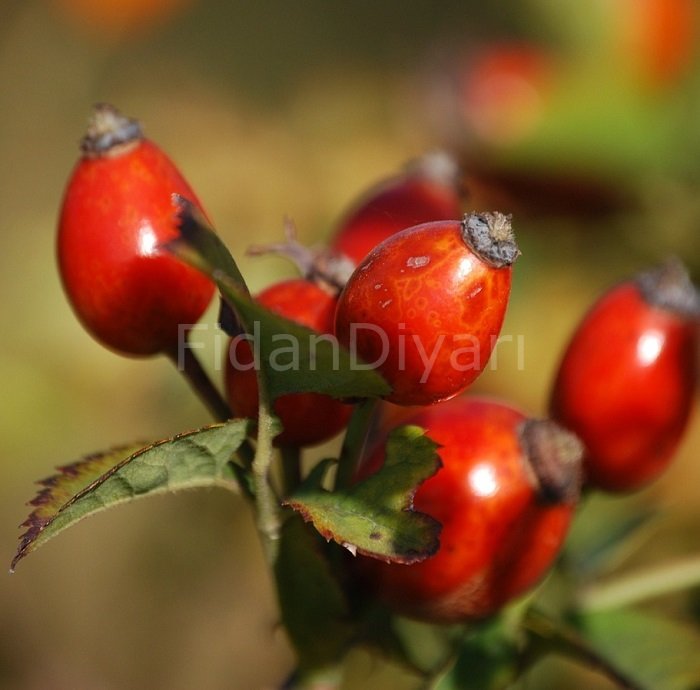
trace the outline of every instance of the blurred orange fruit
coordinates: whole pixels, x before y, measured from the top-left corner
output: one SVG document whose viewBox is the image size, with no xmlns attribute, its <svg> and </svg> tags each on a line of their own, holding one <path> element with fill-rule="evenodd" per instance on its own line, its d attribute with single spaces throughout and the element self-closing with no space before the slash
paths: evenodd
<svg viewBox="0 0 700 690">
<path fill-rule="evenodd" d="M 461 78 L 461 104 L 464 120 L 477 137 L 492 144 L 512 144 L 529 135 L 538 125 L 543 115 L 557 69 L 554 59 L 538 46 L 521 43 L 496 43 L 485 46 L 470 57 Z"/>
<path fill-rule="evenodd" d="M 52 4 L 59 8 L 70 20 L 106 34 L 115 35 L 124 34 L 149 29 L 166 21 L 192 2 L 191 0 L 49 0 Z"/>
<path fill-rule="evenodd" d="M 617 20 L 620 24 L 620 42 L 618 47 L 622 50 L 627 60 L 640 79 L 652 86 L 660 86 L 672 84 L 686 72 L 691 64 L 697 35 L 697 12 L 695 0 L 620 0 L 620 11 Z"/>
</svg>

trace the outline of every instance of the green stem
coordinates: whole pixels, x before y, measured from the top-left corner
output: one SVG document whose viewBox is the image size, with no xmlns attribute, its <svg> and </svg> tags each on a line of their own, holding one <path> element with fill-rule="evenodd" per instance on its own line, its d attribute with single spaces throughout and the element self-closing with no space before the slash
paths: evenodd
<svg viewBox="0 0 700 690">
<path fill-rule="evenodd" d="M 346 433 L 340 455 L 335 484 L 336 490 L 349 487 L 356 472 L 358 463 L 366 444 L 371 421 L 379 402 L 379 398 L 367 398 L 357 405 L 350 420 Z"/>
<path fill-rule="evenodd" d="M 577 597 L 577 602 L 580 608 L 587 611 L 596 611 L 617 608 L 692 587 L 700 586 L 700 556 L 696 556 L 636 572 L 584 588 Z"/>
<path fill-rule="evenodd" d="M 601 655 L 573 630 L 558 621 L 552 619 L 540 611 L 529 609 L 523 620 L 523 626 L 530 638 L 531 656 L 531 662 L 548 653 L 556 653 L 570 658 L 596 670 L 605 676 L 623 690 L 644 690 L 621 672 L 607 659 Z"/>
<path fill-rule="evenodd" d="M 251 466 L 255 499 L 257 528 L 268 563 L 273 567 L 277 559 L 279 543 L 279 535 L 281 522 L 279 501 L 270 481 L 270 472 L 274 456 L 273 439 L 279 432 L 279 426 L 276 419 L 271 412 L 271 405 L 263 377 L 259 374 L 259 409 L 257 442 L 254 459 Z"/>
<path fill-rule="evenodd" d="M 281 448 L 282 472 L 282 487 L 283 493 L 286 497 L 298 487 L 301 482 L 302 477 L 301 470 L 301 453 L 298 447 L 289 446 Z"/>
</svg>

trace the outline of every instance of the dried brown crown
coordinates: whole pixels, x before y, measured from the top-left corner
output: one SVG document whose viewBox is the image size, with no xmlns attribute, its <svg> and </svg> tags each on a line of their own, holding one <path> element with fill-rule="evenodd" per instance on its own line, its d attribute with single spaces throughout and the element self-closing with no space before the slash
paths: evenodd
<svg viewBox="0 0 700 690">
<path fill-rule="evenodd" d="M 496 268 L 500 268 L 512 265 L 520 254 L 514 235 L 511 222 L 512 216 L 497 212 L 472 212 L 465 215 L 461 222 L 464 241 L 477 256 L 490 265 Z"/>
<path fill-rule="evenodd" d="M 112 154 L 126 146 L 143 138 L 141 126 L 138 120 L 124 116 L 118 109 L 108 103 L 99 103 L 94 106 L 86 133 L 80 143 L 80 148 L 84 155 L 94 158 Z"/>
</svg>

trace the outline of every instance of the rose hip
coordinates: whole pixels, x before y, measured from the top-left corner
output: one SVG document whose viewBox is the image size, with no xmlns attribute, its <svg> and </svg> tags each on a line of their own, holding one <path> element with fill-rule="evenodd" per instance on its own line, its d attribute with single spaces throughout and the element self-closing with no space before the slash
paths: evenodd
<svg viewBox="0 0 700 690">
<path fill-rule="evenodd" d="M 429 221 L 459 219 L 463 213 L 459 179 L 459 169 L 456 161 L 446 153 L 437 152 L 426 155 L 407 168 L 404 173 L 379 183 L 361 198 L 340 223 L 331 242 L 331 250 L 344 255 L 357 264 L 380 242 L 403 229 Z"/>
<path fill-rule="evenodd" d="M 337 338 L 369 366 L 375 366 L 393 388 L 386 400 L 402 405 L 425 405 L 454 397 L 474 381 L 486 365 L 501 329 L 510 293 L 512 264 L 519 254 L 508 216 L 498 213 L 471 213 L 461 221 L 435 221 L 404 230 L 381 243 L 361 262 L 348 281 L 339 299 L 335 325 Z"/>
<path fill-rule="evenodd" d="M 552 417 L 577 434 L 586 446 L 584 465 L 586 480 L 590 486 L 613 492 L 639 489 L 655 479 L 669 464 L 679 444 L 691 413 L 698 374 L 698 326 L 700 318 L 700 299 L 684 268 L 676 261 L 659 268 L 645 272 L 610 289 L 593 306 L 574 332 L 559 366 L 551 395 L 550 408 Z"/>
<path fill-rule="evenodd" d="M 273 407 L 283 426 L 283 431 L 275 438 L 275 445 L 301 447 L 318 444 L 335 436 L 346 426 L 353 407 L 319 393 L 293 393 L 281 396 L 274 401 Z M 259 303 L 279 315 L 322 334 L 331 333 L 336 305 L 336 296 L 316 283 L 303 279 L 292 279 L 277 283 L 263 290 L 256 298 Z M 230 342 L 225 367 L 225 385 L 232 410 L 235 416 L 256 419 L 258 414 L 258 388 L 253 351 L 248 340 L 235 336 Z"/>
<path fill-rule="evenodd" d="M 178 236 L 172 194 L 180 194 L 199 206 L 196 196 L 170 159 L 152 142 L 143 137 L 139 123 L 122 115 L 111 106 L 102 103 L 96 107 L 87 133 L 82 142 L 82 154 L 67 184 L 59 221 L 57 244 L 59 267 L 63 285 L 73 309 L 88 331 L 106 346 L 127 355 L 142 356 L 175 351 L 188 325 L 198 322 L 214 294 L 214 285 L 208 278 L 161 249 L 161 245 Z"/>
<path fill-rule="evenodd" d="M 413 508 L 442 522 L 439 552 L 422 562 L 409 565 L 382 562 L 368 557 L 357 557 L 356 565 L 361 581 L 394 611 L 424 620 L 446 623 L 486 617 L 498 611 L 503 605 L 534 587 L 550 569 L 565 540 L 579 494 L 581 445 L 574 436 L 550 420 L 534 420 L 508 403 L 482 398 L 463 397 L 423 409 L 404 422 L 421 426 L 438 445 L 442 468 L 417 488 Z M 384 443 L 379 443 L 361 462 L 358 479 L 374 473 L 384 462 Z"/>
</svg>

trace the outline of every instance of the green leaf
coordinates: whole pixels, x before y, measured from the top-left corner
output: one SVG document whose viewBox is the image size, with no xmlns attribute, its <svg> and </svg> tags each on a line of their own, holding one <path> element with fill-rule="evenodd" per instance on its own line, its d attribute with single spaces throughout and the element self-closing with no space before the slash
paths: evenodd
<svg viewBox="0 0 700 690">
<path fill-rule="evenodd" d="M 23 525 L 29 529 L 20 537 L 20 545 L 11 565 L 12 571 L 21 559 L 68 527 L 88 516 L 114 506 L 146 495 L 164 493 L 187 488 L 215 486 L 236 490 L 238 485 L 229 462 L 247 435 L 249 424 L 246 420 L 232 420 L 224 424 L 220 424 L 189 432 L 142 447 L 137 445 L 125 446 L 86 457 L 72 464 L 59 468 L 59 473 L 40 482 L 43 487 L 29 504 L 35 508 Z"/>
<path fill-rule="evenodd" d="M 431 517 L 413 510 L 413 497 L 419 484 L 436 472 L 440 466 L 435 443 L 425 435 L 424 430 L 414 426 L 403 426 L 392 432 L 387 443 L 385 463 L 380 470 L 363 481 L 348 488 L 331 493 L 320 488 L 320 476 L 326 466 L 322 465 L 310 474 L 305 483 L 287 500 L 287 504 L 313 524 L 321 535 L 342 545 L 351 551 L 392 562 L 411 563 L 423 560 L 436 552 L 439 546 L 440 523 Z"/>
<path fill-rule="evenodd" d="M 624 608 L 642 601 L 665 596 L 700 586 L 700 554 L 693 554 L 686 557 L 661 563 L 657 565 L 644 567 L 621 574 L 617 577 L 591 582 L 586 586 L 577 588 L 576 597 L 577 608 L 588 612 L 606 609 Z"/>
<path fill-rule="evenodd" d="M 431 669 L 429 665 L 424 663 L 425 654 L 423 652 L 425 644 L 424 638 L 421 634 L 416 635 L 413 630 L 407 635 L 402 635 L 396 620 L 401 620 L 380 603 L 370 598 L 363 599 L 358 624 L 358 636 L 356 644 L 368 648 L 390 662 L 397 664 L 422 678 L 427 677 Z M 420 651 L 417 655 L 413 653 L 416 648 Z M 415 648 L 411 645 L 415 642 Z"/>
<path fill-rule="evenodd" d="M 618 567 L 647 541 L 658 526 L 660 515 L 658 507 L 650 505 L 646 499 L 632 498 L 621 503 L 617 497 L 595 494 L 589 495 L 575 519 L 567 540 L 563 558 L 566 568 L 579 579 L 588 579 L 595 578 Z"/>
<path fill-rule="evenodd" d="M 252 349 L 262 370 L 269 393 L 273 399 L 283 394 L 312 391 L 340 398 L 380 397 L 389 393 L 391 388 L 378 373 L 357 359 L 332 336 L 322 335 L 270 312 L 251 298 L 235 262 L 221 240 L 192 210 L 188 204 L 181 202 L 180 223 L 181 236 L 164 247 L 187 263 L 210 276 L 217 284 L 224 298 L 234 310 L 245 331 L 252 338 Z"/>
<path fill-rule="evenodd" d="M 347 600 L 323 552 L 323 544 L 318 535 L 298 515 L 292 515 L 284 524 L 281 530 L 278 556 L 274 569 L 281 612 L 286 631 L 297 653 L 300 669 L 299 674 L 303 676 L 325 668 L 332 669 L 340 662 L 349 646 L 353 631 Z"/>
<path fill-rule="evenodd" d="M 518 648 L 514 635 L 513 626 L 498 617 L 477 625 L 466 633 L 460 645 L 453 665 L 433 681 L 429 690 L 506 690 L 518 677 Z"/>
<path fill-rule="evenodd" d="M 450 662 L 454 655 L 456 646 L 463 632 L 463 626 L 427 623 L 392 614 L 386 634 L 395 648 L 388 647 L 377 637 L 384 631 L 380 629 L 374 639 L 375 645 L 397 661 L 429 681 L 434 681 Z"/>
<path fill-rule="evenodd" d="M 193 203 L 179 194 L 175 194 L 172 199 L 178 207 L 178 227 L 180 234 L 180 239 L 165 245 L 166 249 L 174 252 L 183 260 L 204 273 L 210 273 L 213 268 L 220 272 L 242 293 L 249 294 L 249 290 L 237 265 L 227 248 L 215 232 L 209 228 L 205 219 Z"/>
<path fill-rule="evenodd" d="M 543 610 L 531 606 L 526 612 L 522 620 L 522 627 L 527 637 L 527 642 L 522 655 L 522 672 L 526 670 L 548 655 L 554 654 L 568 658 L 587 668 L 595 670 L 609 679 L 618 687 L 630 690 L 642 690 L 635 684 L 604 654 L 599 653 L 573 626 L 557 617 L 553 617 Z"/>
<path fill-rule="evenodd" d="M 585 614 L 579 617 L 577 623 L 582 635 L 599 655 L 607 659 L 638 687 L 644 690 L 697 690 L 700 686 L 700 630 L 686 623 L 651 614 L 629 609 L 612 611 L 604 611 Z"/>
</svg>

